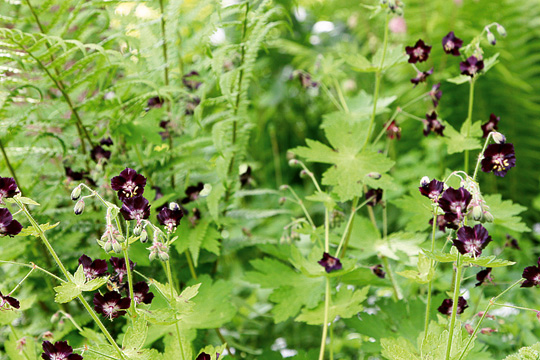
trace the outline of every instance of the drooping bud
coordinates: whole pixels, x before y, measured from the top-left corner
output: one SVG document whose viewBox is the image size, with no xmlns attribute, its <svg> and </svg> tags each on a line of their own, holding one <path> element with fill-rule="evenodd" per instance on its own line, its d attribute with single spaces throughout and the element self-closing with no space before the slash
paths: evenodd
<svg viewBox="0 0 540 360">
<path fill-rule="evenodd" d="M 300 162 L 296 159 L 291 159 L 291 161 L 290 159 L 288 163 L 289 165 L 289 166 L 293 167 L 298 165 L 299 163 Z"/>
<path fill-rule="evenodd" d="M 498 144 L 504 144 L 506 141 L 506 139 L 504 135 L 498 132 L 492 132 L 492 137 L 494 141 Z"/>
<path fill-rule="evenodd" d="M 141 243 L 146 243 L 148 240 L 148 234 L 146 230 L 144 229 L 141 231 L 140 238 Z"/>
<path fill-rule="evenodd" d="M 487 222 L 492 223 L 494 221 L 494 217 L 493 216 L 490 212 L 486 210 L 483 215 L 484 220 Z"/>
<path fill-rule="evenodd" d="M 306 178 L 304 177 L 308 176 L 308 174 L 306 170 L 301 170 L 299 175 L 301 179 L 302 178 Z"/>
<path fill-rule="evenodd" d="M 79 215 L 83 213 L 85 206 L 84 200 L 82 199 L 80 199 L 76 204 L 74 208 L 74 211 L 75 215 Z"/>
<path fill-rule="evenodd" d="M 74 188 L 71 194 L 71 199 L 74 201 L 78 200 L 80 198 L 81 194 L 81 190 L 80 186 L 78 186 Z"/>
<path fill-rule="evenodd" d="M 491 31 L 487 30 L 487 38 L 488 42 L 492 45 L 496 45 L 496 39 L 494 35 Z"/>
<path fill-rule="evenodd" d="M 472 215 L 473 219 L 477 221 L 481 221 L 483 219 L 484 215 L 483 211 L 481 206 L 477 205 L 478 206 L 474 206 L 472 210 Z"/>
<path fill-rule="evenodd" d="M 58 312 L 54 313 L 51 317 L 50 321 L 52 322 L 50 323 L 57 323 L 55 322 L 59 321 L 60 317 L 60 313 Z"/>
<path fill-rule="evenodd" d="M 288 189 L 289 187 L 289 185 L 281 185 L 279 188 L 280 191 L 284 191 Z"/>
<path fill-rule="evenodd" d="M 172 201 L 169 205 L 169 209 L 173 211 L 177 211 L 181 208 L 180 207 L 177 203 L 173 202 Z"/>
<path fill-rule="evenodd" d="M 278 200 L 280 201 L 278 202 L 280 206 L 284 204 L 286 201 L 286 197 L 282 197 Z"/>
<path fill-rule="evenodd" d="M 122 251 L 122 247 L 120 243 L 116 241 L 112 241 L 112 250 L 116 253 L 121 253 Z"/>
<path fill-rule="evenodd" d="M 501 36 L 506 37 L 507 35 L 507 33 L 505 29 L 502 25 L 498 24 L 497 25 L 497 31 Z"/>
<path fill-rule="evenodd" d="M 133 233 L 135 236 L 139 236 L 141 234 L 142 230 L 142 226 L 138 225 L 134 228 Z"/>
<path fill-rule="evenodd" d="M 106 253 L 108 253 L 112 251 L 113 250 L 113 246 L 111 241 L 109 241 L 111 240 L 107 241 L 103 244 L 103 248 Z"/>
<path fill-rule="evenodd" d="M 161 261 L 165 262 L 169 260 L 169 254 L 163 251 L 160 251 L 159 253 L 158 251 L 158 255 Z"/>
<path fill-rule="evenodd" d="M 370 172 L 367 176 L 371 178 L 377 179 L 377 180 L 381 178 L 383 176 L 380 173 L 376 172 Z"/>
<path fill-rule="evenodd" d="M 430 181 L 429 177 L 425 176 L 420 180 L 420 186 L 422 186 L 422 187 L 427 185 L 431 182 Z"/>
<path fill-rule="evenodd" d="M 157 252 L 150 252 L 149 256 L 149 260 L 152 261 L 156 259 L 157 257 Z"/>
</svg>

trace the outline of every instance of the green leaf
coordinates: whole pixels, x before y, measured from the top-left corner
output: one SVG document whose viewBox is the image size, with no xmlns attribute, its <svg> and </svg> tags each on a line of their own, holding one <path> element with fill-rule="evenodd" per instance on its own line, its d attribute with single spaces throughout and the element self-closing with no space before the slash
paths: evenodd
<svg viewBox="0 0 540 360">
<path fill-rule="evenodd" d="M 444 139 L 448 147 L 448 154 L 459 153 L 469 150 L 481 149 L 482 145 L 478 139 L 470 136 L 468 138 L 465 134 L 458 132 L 449 124 L 445 122 Z M 474 124 L 479 124 L 478 122 Z"/>
<path fill-rule="evenodd" d="M 316 191 L 314 195 L 306 196 L 306 200 L 312 201 L 315 202 L 319 202 L 323 203 L 325 207 L 329 210 L 331 210 L 336 206 L 336 202 L 335 201 L 330 195 L 325 192 L 320 191 Z"/>
<path fill-rule="evenodd" d="M 70 281 L 62 284 L 62 285 L 54 287 L 55 293 L 56 291 L 55 300 L 58 303 L 66 303 L 72 300 L 83 292 L 80 286 Z"/>
<path fill-rule="evenodd" d="M 438 250 L 432 251 L 434 252 L 427 250 L 423 250 L 424 254 L 429 258 L 438 262 L 446 263 L 447 262 L 453 262 L 457 261 L 457 254 L 453 253 L 442 253 L 442 252 Z"/>
<path fill-rule="evenodd" d="M 18 235 L 23 236 L 36 236 L 37 238 L 41 234 L 37 231 L 35 229 L 32 225 L 21 230 L 20 234 Z M 60 222 L 56 222 L 58 223 L 51 225 L 48 223 L 44 224 L 40 224 L 39 226 L 43 232 L 44 232 L 53 228 L 54 228 L 60 224 Z"/>
<path fill-rule="evenodd" d="M 425 241 L 427 235 L 420 233 L 397 232 L 388 236 L 387 240 L 381 239 L 375 243 L 374 248 L 378 253 L 395 260 L 400 260 L 400 253 L 406 254 L 407 259 L 416 256 L 420 253 L 420 244 Z"/>
<path fill-rule="evenodd" d="M 103 285 L 108 282 L 109 277 L 99 277 L 89 281 L 83 285 L 81 287 L 82 291 L 94 291 L 101 287 Z"/>
<path fill-rule="evenodd" d="M 477 265 L 479 266 L 492 268 L 495 267 L 500 267 L 513 265 L 516 263 L 515 262 L 502 259 L 497 259 L 494 255 L 492 256 L 473 258 L 467 255 L 466 254 L 463 258 L 464 262 Z"/>
<path fill-rule="evenodd" d="M 148 324 L 146 320 L 143 316 L 138 316 L 131 321 L 129 326 L 123 338 L 122 343 L 122 350 L 138 350 L 142 348 L 146 340 L 147 335 L 148 331 Z"/>
<path fill-rule="evenodd" d="M 410 191 L 410 195 L 406 195 L 401 198 L 394 201 L 395 204 L 401 209 L 402 217 L 406 231 L 411 232 L 422 231 L 431 226 L 428 221 L 433 218 L 431 201 L 427 198 L 421 195 L 417 188 Z"/>
<path fill-rule="evenodd" d="M 211 346 L 213 345 L 208 345 L 204 348 L 200 350 L 199 354 L 203 352 L 211 356 L 211 360 L 216 360 L 218 354 L 223 354 L 226 349 L 226 344 L 222 345 L 217 347 Z"/>
<path fill-rule="evenodd" d="M 470 81 L 471 77 L 467 75 L 458 75 L 458 76 L 451 78 L 447 79 L 447 81 L 459 85 Z"/>
<path fill-rule="evenodd" d="M 368 59 L 361 55 L 356 53 L 342 53 L 340 55 L 345 62 L 350 65 L 353 70 L 360 72 L 376 72 L 378 67 L 373 65 Z"/>
<path fill-rule="evenodd" d="M 329 321 L 333 321 L 338 315 L 342 318 L 350 318 L 364 309 L 362 303 L 366 300 L 369 289 L 369 285 L 359 290 L 354 291 L 342 286 L 337 294 L 331 298 L 328 315 Z M 325 305 L 323 300 L 318 306 L 313 309 L 303 309 L 300 315 L 294 320 L 300 322 L 305 322 L 311 325 L 316 325 L 323 324 L 324 320 L 324 311 Z"/>
<path fill-rule="evenodd" d="M 484 60 L 484 65 L 483 74 L 487 73 L 491 68 L 499 62 L 498 59 L 500 53 L 497 53 L 492 56 Z"/>
<path fill-rule="evenodd" d="M 510 230 L 522 233 L 530 231 L 530 228 L 523 222 L 521 217 L 517 215 L 528 209 L 520 204 L 515 204 L 510 200 L 502 200 L 502 196 L 499 194 L 493 194 L 491 195 L 485 195 L 484 199 L 490 208 L 490 213 L 494 216 L 494 220 L 493 224 Z"/>
<path fill-rule="evenodd" d="M 402 338 L 394 339 L 391 338 L 381 339 L 382 352 L 382 356 L 387 359 L 392 360 L 421 360 L 416 354 L 416 350 L 413 345 L 406 340 Z"/>
<path fill-rule="evenodd" d="M 412 270 L 408 270 L 397 272 L 397 274 L 415 281 L 416 282 L 422 284 L 428 283 L 433 278 L 434 274 L 434 269 L 431 265 L 431 260 L 421 253 L 418 256 L 417 271 Z"/>
<path fill-rule="evenodd" d="M 20 196 L 20 194 L 15 196 L 17 200 L 23 204 L 30 205 L 40 206 L 40 204 L 33 200 L 29 198 Z M 15 203 L 15 200 L 12 198 L 5 198 L 4 201 L 8 203 Z"/>
<path fill-rule="evenodd" d="M 220 225 L 219 212 L 219 203 L 221 199 L 225 193 L 225 187 L 220 183 L 213 186 L 211 191 L 209 195 L 207 196 L 206 201 L 210 214 L 218 226 Z"/>
</svg>

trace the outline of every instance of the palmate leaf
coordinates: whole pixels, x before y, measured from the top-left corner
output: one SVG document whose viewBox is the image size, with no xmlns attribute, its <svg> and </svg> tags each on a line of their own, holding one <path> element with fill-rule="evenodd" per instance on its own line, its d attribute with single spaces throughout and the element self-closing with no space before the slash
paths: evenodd
<svg viewBox="0 0 540 360">
<path fill-rule="evenodd" d="M 484 198 L 486 202 L 490 207 L 490 211 L 494 217 L 494 225 L 503 227 L 510 230 L 522 233 L 530 231 L 530 228 L 523 222 L 521 217 L 517 215 L 528 209 L 521 205 L 513 203 L 511 200 L 502 200 L 502 195 L 498 194 L 493 194 L 491 195 L 485 195 Z"/>
<path fill-rule="evenodd" d="M 489 256 L 483 256 L 475 258 L 468 254 L 466 254 L 461 257 L 463 264 L 470 264 L 477 265 L 483 267 L 499 267 L 510 266 L 515 264 L 515 262 L 510 261 L 502 259 L 497 259 L 495 255 Z M 457 261 L 457 252 L 452 250 L 451 253 L 443 253 L 437 250 L 432 252 L 433 251 L 423 250 L 426 256 L 431 259 L 440 262 L 453 262 Z M 453 250 L 456 248 L 451 248 Z"/>
<path fill-rule="evenodd" d="M 323 126 L 326 136 L 332 147 L 313 140 L 306 140 L 308 147 L 298 147 L 292 150 L 297 155 L 305 158 L 310 162 L 318 162 L 332 165 L 323 175 L 322 183 L 329 186 L 333 186 L 333 191 L 341 201 L 346 201 L 362 194 L 364 178 L 371 172 L 386 173 L 395 163 L 382 154 L 370 151 L 360 152 L 366 136 L 367 127 L 365 123 L 356 119 L 350 119 L 350 115 L 343 113 L 335 113 L 326 117 Z"/>
<path fill-rule="evenodd" d="M 433 277 L 435 272 L 433 267 L 431 265 L 431 260 L 424 255 L 420 253 L 418 256 L 417 271 L 412 270 L 408 270 L 397 272 L 397 274 L 415 281 L 418 283 L 423 284 L 428 283 Z"/>
<path fill-rule="evenodd" d="M 109 277 L 99 277 L 89 281 L 86 281 L 86 279 L 82 265 L 80 265 L 74 275 L 70 277 L 69 281 L 62 284 L 53 288 L 56 291 L 55 300 L 58 303 L 65 303 L 70 301 L 81 294 L 84 291 L 94 291 L 106 283 Z"/>
</svg>

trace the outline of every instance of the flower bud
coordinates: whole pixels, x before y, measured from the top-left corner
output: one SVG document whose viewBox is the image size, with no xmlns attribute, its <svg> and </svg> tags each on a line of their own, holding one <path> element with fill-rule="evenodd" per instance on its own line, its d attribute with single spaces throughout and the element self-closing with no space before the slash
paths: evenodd
<svg viewBox="0 0 540 360">
<path fill-rule="evenodd" d="M 81 194 L 81 190 L 80 186 L 78 186 L 74 188 L 71 194 L 71 199 L 74 201 L 78 200 L 80 198 Z"/>
<path fill-rule="evenodd" d="M 308 176 L 308 174 L 306 170 L 301 170 L 299 176 L 301 177 L 299 178 L 304 178 Z"/>
<path fill-rule="evenodd" d="M 279 200 L 279 205 L 283 205 L 286 201 L 286 197 L 281 197 Z"/>
<path fill-rule="evenodd" d="M 488 29 L 487 34 L 487 38 L 488 42 L 492 45 L 496 45 L 496 39 L 493 33 L 491 33 Z"/>
<path fill-rule="evenodd" d="M 291 159 L 291 161 L 290 159 L 288 163 L 289 165 L 289 166 L 293 167 L 298 165 L 299 163 L 300 162 L 296 159 Z"/>
<path fill-rule="evenodd" d="M 75 215 L 79 215 L 83 213 L 85 206 L 84 200 L 82 199 L 75 204 L 74 211 Z"/>
<path fill-rule="evenodd" d="M 422 186 L 422 187 L 427 185 L 431 182 L 430 181 L 429 177 L 425 176 L 420 180 L 420 186 Z"/>
<path fill-rule="evenodd" d="M 168 261 L 169 259 L 169 254 L 165 252 L 161 251 L 159 252 L 158 253 L 159 259 L 164 262 Z"/>
<path fill-rule="evenodd" d="M 112 241 L 112 250 L 116 253 L 121 253 L 122 251 L 122 247 L 120 243 L 116 241 Z"/>
<path fill-rule="evenodd" d="M 498 24 L 497 25 L 497 31 L 501 36 L 506 37 L 507 35 L 507 33 L 505 29 L 502 25 Z"/>
<path fill-rule="evenodd" d="M 152 261 L 156 259 L 157 257 L 157 252 L 153 251 L 151 252 L 150 252 L 149 256 L 149 260 Z"/>
<path fill-rule="evenodd" d="M 140 238 L 141 243 L 146 243 L 148 240 L 148 234 L 146 230 L 144 229 L 141 231 Z"/>
<path fill-rule="evenodd" d="M 472 210 L 472 215 L 473 219 L 477 221 L 481 221 L 483 219 L 484 215 L 483 211 L 481 206 L 477 205 L 478 206 L 474 206 Z"/>
<path fill-rule="evenodd" d="M 177 203 L 173 202 L 172 201 L 169 205 L 169 209 L 173 211 L 176 211 L 180 209 L 180 207 Z"/>
<path fill-rule="evenodd" d="M 58 312 L 54 313 L 51 317 L 50 322 L 53 323 L 57 323 L 55 322 L 59 321 L 60 317 L 60 313 Z"/>
<path fill-rule="evenodd" d="M 498 144 L 504 144 L 506 141 L 506 139 L 504 135 L 498 132 L 492 132 L 492 137 L 494 141 Z"/>
<path fill-rule="evenodd" d="M 493 216 L 489 211 L 485 211 L 483 215 L 484 219 L 486 222 L 490 222 L 490 223 L 494 221 L 494 217 Z"/>
<path fill-rule="evenodd" d="M 109 240 L 110 241 L 106 241 L 103 246 L 104 251 L 108 253 L 112 251 L 113 250 L 113 246 L 111 241 Z"/>
<path fill-rule="evenodd" d="M 378 180 L 379 179 L 383 176 L 380 173 L 376 172 L 370 172 L 367 176 Z"/>
<path fill-rule="evenodd" d="M 281 185 L 279 188 L 280 191 L 283 191 L 288 189 L 289 187 L 289 185 Z"/>
<path fill-rule="evenodd" d="M 139 236 L 141 234 L 142 230 L 142 226 L 136 226 L 133 231 L 133 233 L 135 236 Z"/>
</svg>

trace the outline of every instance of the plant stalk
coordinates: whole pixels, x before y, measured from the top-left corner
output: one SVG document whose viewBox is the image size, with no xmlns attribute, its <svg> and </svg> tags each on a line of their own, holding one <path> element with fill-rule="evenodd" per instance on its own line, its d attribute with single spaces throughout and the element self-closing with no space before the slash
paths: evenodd
<svg viewBox="0 0 540 360">
<path fill-rule="evenodd" d="M 330 281 L 328 277 L 326 277 L 325 301 L 323 330 L 320 348 L 319 360 L 323 360 L 324 358 L 326 341 L 327 337 L 329 311 L 330 297 Z"/>
<path fill-rule="evenodd" d="M 460 291 L 460 287 L 462 272 L 462 266 L 460 254 L 458 253 L 456 264 L 457 269 L 455 279 L 453 302 L 449 332 L 449 334 L 446 351 L 446 355 L 445 359 L 448 360 L 450 359 L 451 350 L 453 338 L 454 328 L 457 315 L 457 309 Z"/>
<path fill-rule="evenodd" d="M 472 113 L 473 109 L 474 93 L 474 87 L 475 81 L 473 77 L 470 81 L 470 91 L 469 95 L 468 114 L 466 122 L 467 122 L 467 137 L 469 137 L 472 123 Z M 468 173 L 469 163 L 469 150 L 465 150 L 465 157 L 464 170 L 467 174 Z"/>
</svg>

